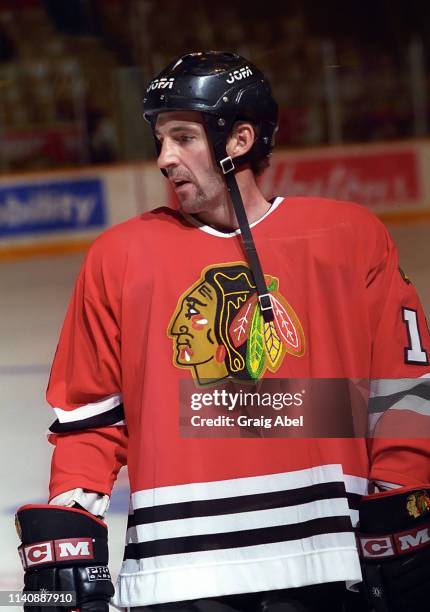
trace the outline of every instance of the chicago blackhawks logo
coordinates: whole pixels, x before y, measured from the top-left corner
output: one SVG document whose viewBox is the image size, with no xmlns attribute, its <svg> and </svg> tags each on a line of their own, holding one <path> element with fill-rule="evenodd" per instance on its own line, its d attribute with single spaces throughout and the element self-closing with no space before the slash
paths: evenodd
<svg viewBox="0 0 430 612">
<path fill-rule="evenodd" d="M 258 304 L 258 298 L 255 285 L 250 271 L 243 262 L 206 267 L 199 280 L 182 294 L 168 327 L 168 336 L 174 340 L 173 361 L 176 367 L 190 369 L 195 380 L 201 385 L 230 377 L 241 380 L 253 380 L 261 378 L 267 370 L 274 372 L 278 370 L 286 354 L 297 356 L 303 355 L 305 348 L 303 329 L 297 315 L 279 291 L 277 278 L 265 275 L 266 282 L 274 313 L 274 321 L 265 323 Z"/>
<path fill-rule="evenodd" d="M 420 491 L 418 492 L 414 492 L 407 497 L 406 507 L 409 515 L 415 518 L 418 518 L 424 514 L 430 511 L 430 497 L 428 491 Z"/>
</svg>

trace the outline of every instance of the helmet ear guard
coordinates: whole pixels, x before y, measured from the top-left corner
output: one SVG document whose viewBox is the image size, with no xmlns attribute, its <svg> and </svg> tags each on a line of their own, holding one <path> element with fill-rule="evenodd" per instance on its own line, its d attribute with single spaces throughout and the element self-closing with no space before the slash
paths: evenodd
<svg viewBox="0 0 430 612">
<path fill-rule="evenodd" d="M 188 54 L 174 61 L 149 84 L 144 99 L 144 117 L 151 124 L 158 156 L 161 150 L 161 144 L 155 136 L 155 125 L 158 114 L 162 112 L 185 111 L 196 111 L 202 113 L 209 142 L 213 149 L 216 162 L 220 168 L 229 191 L 241 233 L 243 244 L 256 285 L 261 310 L 265 321 L 270 322 L 274 318 L 271 302 L 237 182 L 234 171 L 245 164 L 263 159 L 271 154 L 278 120 L 278 106 L 272 95 L 270 85 L 265 76 L 252 64 L 238 54 L 209 51 Z M 255 128 L 255 142 L 246 154 L 233 158 L 227 154 L 226 145 L 234 125 L 238 121 L 250 122 Z M 167 176 L 166 170 L 162 169 L 162 173 Z"/>
<path fill-rule="evenodd" d="M 235 119 L 227 122 L 222 118 L 218 118 L 213 115 L 205 114 L 203 117 L 205 126 L 213 149 L 216 162 L 223 174 L 227 174 L 233 170 L 253 162 L 256 158 L 260 159 L 261 155 L 257 157 L 256 152 L 258 148 L 258 130 L 251 121 L 244 119 Z M 227 145 L 229 137 L 233 132 L 234 128 L 237 123 L 250 123 L 254 131 L 254 141 L 250 149 L 244 154 L 233 158 L 227 154 Z"/>
</svg>

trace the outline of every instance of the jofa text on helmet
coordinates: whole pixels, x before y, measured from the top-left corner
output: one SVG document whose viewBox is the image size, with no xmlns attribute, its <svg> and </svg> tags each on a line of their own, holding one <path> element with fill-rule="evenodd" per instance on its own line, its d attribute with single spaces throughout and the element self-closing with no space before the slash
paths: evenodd
<svg viewBox="0 0 430 612">
<path fill-rule="evenodd" d="M 230 72 L 229 77 L 226 81 L 228 84 L 234 83 L 235 80 L 241 80 L 250 76 L 252 76 L 253 73 L 249 66 L 244 66 L 246 67 L 241 67 L 240 69 Z"/>
<path fill-rule="evenodd" d="M 146 91 L 148 92 L 152 90 L 159 89 L 163 89 L 167 88 L 172 89 L 174 82 L 175 79 L 173 77 L 168 79 L 166 78 L 155 79 L 151 82 Z"/>
</svg>

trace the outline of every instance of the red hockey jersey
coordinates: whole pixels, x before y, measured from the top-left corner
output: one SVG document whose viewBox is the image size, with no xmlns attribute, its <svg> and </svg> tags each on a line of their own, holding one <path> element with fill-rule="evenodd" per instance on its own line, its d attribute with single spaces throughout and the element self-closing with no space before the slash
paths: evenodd
<svg viewBox="0 0 430 612">
<path fill-rule="evenodd" d="M 366 493 L 369 479 L 408 485 L 429 484 L 428 390 L 430 340 L 425 318 L 412 284 L 399 273 L 395 247 L 381 222 L 358 205 L 316 198 L 277 198 L 268 214 L 253 225 L 253 232 L 275 313 L 275 320 L 266 326 L 256 305 L 255 287 L 243 254 L 238 232 L 223 233 L 164 207 L 142 215 L 106 231 L 93 245 L 83 265 L 65 321 L 51 373 L 47 397 L 57 416 L 52 439 L 56 446 L 52 461 L 51 497 L 77 486 L 109 495 L 119 467 L 127 461 L 131 488 L 131 502 L 123 567 L 118 580 L 115 601 L 120 606 L 138 606 L 210 596 L 284 588 L 341 580 L 360 580 L 361 575 L 353 531 L 359 496 Z M 190 380 L 198 390 L 201 383 L 231 378 L 358 378 L 380 380 L 372 386 L 374 428 L 388 401 L 397 406 L 392 421 L 406 409 L 426 437 L 402 439 L 381 436 L 373 438 L 193 438 L 180 435 L 179 381 Z"/>
</svg>

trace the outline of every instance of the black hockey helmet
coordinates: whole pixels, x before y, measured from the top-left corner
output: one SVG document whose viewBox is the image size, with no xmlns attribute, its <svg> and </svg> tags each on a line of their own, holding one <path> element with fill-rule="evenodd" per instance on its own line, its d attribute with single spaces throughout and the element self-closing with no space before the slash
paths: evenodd
<svg viewBox="0 0 430 612">
<path fill-rule="evenodd" d="M 144 98 L 144 116 L 154 129 L 157 116 L 160 112 L 189 110 L 202 112 L 209 138 L 214 150 L 216 159 L 225 174 L 246 162 L 259 160 L 271 154 L 274 144 L 274 137 L 278 121 L 278 106 L 272 95 L 270 84 L 262 72 L 257 69 L 252 63 L 235 53 L 227 52 L 206 51 L 187 54 L 174 61 L 149 83 Z M 230 158 L 226 158 L 226 142 L 235 122 L 240 120 L 249 121 L 256 127 L 256 137 L 253 147 L 246 155 L 234 159 L 234 166 Z M 155 142 L 159 153 L 159 142 Z"/>
</svg>

